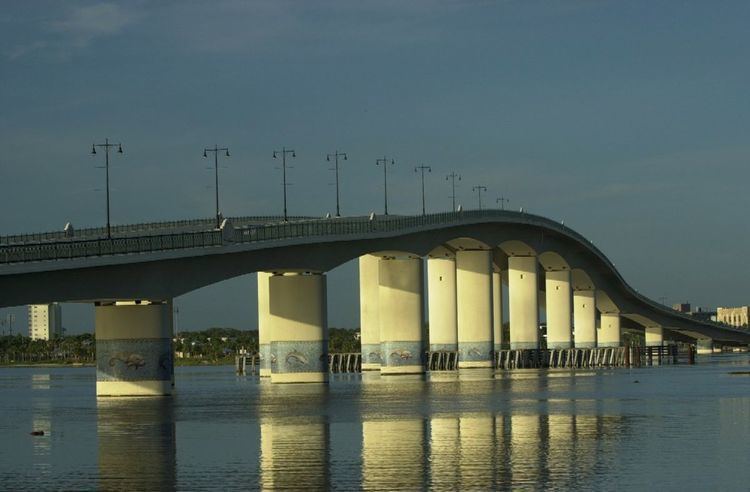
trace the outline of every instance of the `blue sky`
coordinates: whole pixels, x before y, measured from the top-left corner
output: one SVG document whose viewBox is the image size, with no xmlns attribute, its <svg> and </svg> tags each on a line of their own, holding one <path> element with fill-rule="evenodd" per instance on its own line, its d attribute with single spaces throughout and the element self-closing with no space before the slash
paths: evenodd
<svg viewBox="0 0 750 492">
<path fill-rule="evenodd" d="M 458 202 L 474 207 L 473 185 L 487 185 L 489 204 L 500 194 L 511 198 L 509 206 L 560 219 L 594 241 L 613 260 L 630 284 L 653 297 L 708 306 L 747 304 L 745 252 L 750 248 L 747 220 L 750 149 L 747 56 L 749 3 L 740 1 L 413 1 L 246 1 L 178 2 L 137 0 L 128 2 L 54 1 L 4 1 L 0 14 L 0 234 L 61 229 L 68 220 L 80 228 L 104 223 L 102 158 L 89 156 L 91 143 L 109 137 L 124 144 L 125 155 L 112 160 L 112 222 L 121 223 L 212 216 L 213 178 L 201 149 L 215 143 L 232 149 L 220 172 L 222 209 L 226 216 L 281 213 L 281 176 L 270 154 L 285 144 L 298 152 L 290 173 L 289 213 L 322 214 L 334 210 L 334 188 L 324 155 L 338 148 L 350 154 L 342 169 L 342 210 L 347 215 L 382 209 L 382 175 L 374 160 L 385 155 L 396 159 L 389 184 L 391 213 L 420 212 L 419 180 L 412 167 L 425 163 L 434 169 L 427 177 L 427 208 L 434 212 L 451 207 L 446 174 L 455 170 L 463 175 Z M 180 328 L 200 328 L 210 325 L 255 326 L 254 278 L 249 275 L 178 298 Z M 331 273 L 331 325 L 357 325 L 355 264 Z M 91 307 L 65 305 L 66 323 L 72 330 L 91 328 Z"/>
</svg>

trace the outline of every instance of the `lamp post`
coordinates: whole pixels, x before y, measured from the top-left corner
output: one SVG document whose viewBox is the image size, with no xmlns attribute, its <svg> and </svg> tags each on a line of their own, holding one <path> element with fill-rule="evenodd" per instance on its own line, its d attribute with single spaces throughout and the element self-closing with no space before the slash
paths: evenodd
<svg viewBox="0 0 750 492">
<path fill-rule="evenodd" d="M 388 215 L 388 209 L 387 186 L 387 170 L 389 162 L 385 156 L 381 159 L 376 159 L 376 165 L 383 165 L 384 173 L 384 215 Z M 394 165 L 395 162 L 392 158 L 390 161 L 390 165 Z"/>
<path fill-rule="evenodd" d="M 479 209 L 481 212 L 482 208 L 482 204 L 481 195 L 484 190 L 484 192 L 488 191 L 486 186 L 477 185 L 472 188 L 472 190 L 477 192 L 478 196 L 478 203 Z"/>
<path fill-rule="evenodd" d="M 337 150 L 332 154 L 327 154 L 326 159 L 329 163 L 332 157 L 334 157 L 335 166 L 334 168 L 335 172 L 336 186 L 336 216 L 340 218 L 340 207 L 339 184 L 339 157 L 343 157 L 344 160 L 347 160 L 347 154 L 344 152 L 340 152 Z"/>
<path fill-rule="evenodd" d="M 221 219 L 219 209 L 219 192 L 218 169 L 218 155 L 220 151 L 225 152 L 225 157 L 230 157 L 229 150 L 228 148 L 219 148 L 216 144 L 213 148 L 204 148 L 203 157 L 207 159 L 207 152 L 214 152 L 215 162 L 215 198 L 216 220 L 216 225 L 217 229 L 221 226 L 220 221 Z"/>
<path fill-rule="evenodd" d="M 281 154 L 282 159 L 283 181 L 283 197 L 284 219 L 285 223 L 288 219 L 287 208 L 287 194 L 286 171 L 286 158 L 287 154 L 291 154 L 292 158 L 296 158 L 296 152 L 292 149 L 287 149 L 283 146 L 281 151 L 273 150 L 273 158 L 276 159 L 278 154 Z"/>
<path fill-rule="evenodd" d="M 456 180 L 461 181 L 461 176 L 455 172 L 452 172 L 446 176 L 446 181 L 451 179 L 452 187 L 452 196 L 451 194 L 452 202 L 452 211 L 455 212 L 456 210 L 456 195 L 455 191 L 456 185 Z"/>
<path fill-rule="evenodd" d="M 106 199 L 106 209 L 107 221 L 106 225 L 107 239 L 111 239 L 110 210 L 109 174 L 109 154 L 110 148 L 117 146 L 118 148 L 117 153 L 123 154 L 123 151 L 121 143 L 110 143 L 107 137 L 104 144 L 92 144 L 92 150 L 91 155 L 96 155 L 96 148 L 99 147 L 105 150 Z"/>
<path fill-rule="evenodd" d="M 502 211 L 503 209 L 504 211 L 504 204 L 509 202 L 509 199 L 508 199 L 501 195 L 501 196 L 496 199 L 496 203 L 499 203 Z"/>
<path fill-rule="evenodd" d="M 425 198 L 424 176 L 425 170 L 431 173 L 431 166 L 420 165 L 415 167 L 414 170 L 415 173 L 421 170 L 421 180 L 422 202 L 422 216 L 426 215 Z"/>
</svg>

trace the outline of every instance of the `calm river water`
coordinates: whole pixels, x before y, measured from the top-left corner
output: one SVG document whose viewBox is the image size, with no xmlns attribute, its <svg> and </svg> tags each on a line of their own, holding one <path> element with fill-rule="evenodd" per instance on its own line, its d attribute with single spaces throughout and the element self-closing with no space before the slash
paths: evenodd
<svg viewBox="0 0 750 492">
<path fill-rule="evenodd" d="M 0 368 L 0 489 L 124 489 L 128 490 L 273 489 L 486 489 L 491 488 L 584 489 L 748 490 L 750 486 L 750 375 L 729 373 L 750 370 L 748 354 L 701 357 L 699 365 L 569 372 L 527 370 L 494 374 L 482 370 L 422 377 L 338 376 L 328 385 L 272 385 L 253 377 L 235 377 L 232 367 L 177 368 L 174 398 L 96 399 L 94 368 Z M 31 430 L 44 430 L 44 437 L 30 436 Z"/>
</svg>

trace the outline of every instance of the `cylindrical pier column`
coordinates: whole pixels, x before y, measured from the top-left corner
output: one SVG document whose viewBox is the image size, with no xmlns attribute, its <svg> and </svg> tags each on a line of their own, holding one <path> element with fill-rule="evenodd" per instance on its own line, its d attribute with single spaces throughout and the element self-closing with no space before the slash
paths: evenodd
<svg viewBox="0 0 750 492">
<path fill-rule="evenodd" d="M 600 320 L 600 328 L 598 334 L 597 347 L 619 347 L 621 344 L 621 338 L 620 315 L 617 313 L 601 313 Z"/>
<path fill-rule="evenodd" d="M 596 347 L 597 338 L 596 327 L 596 313 L 595 290 L 576 290 L 573 294 L 574 318 L 574 346 L 577 348 L 592 348 Z"/>
<path fill-rule="evenodd" d="M 424 372 L 423 354 L 424 350 L 422 287 L 423 281 L 422 262 L 421 258 L 384 258 L 379 261 L 379 309 L 381 351 L 383 359 L 381 374 L 409 374 Z"/>
<path fill-rule="evenodd" d="M 96 390 L 97 396 L 148 396 L 171 395 L 174 381 L 172 340 L 173 332 L 173 316 L 171 300 L 161 301 L 138 301 L 99 302 L 95 303 L 95 324 L 97 367 L 97 377 Z"/>
<path fill-rule="evenodd" d="M 271 382 L 279 383 L 328 382 L 328 338 L 327 315 L 326 275 L 317 273 L 275 275 L 269 278 L 269 313 L 273 336 L 271 343 Z"/>
<path fill-rule="evenodd" d="M 258 302 L 258 328 L 259 350 L 259 377 L 271 377 L 270 354 L 270 343 L 272 338 L 269 309 L 269 278 L 274 274 L 271 272 L 257 272 Z"/>
<path fill-rule="evenodd" d="M 379 286 L 379 257 L 372 255 L 363 255 L 359 259 L 360 319 L 360 339 L 361 343 L 362 371 L 379 370 L 382 364 L 382 357 L 380 343 L 379 298 L 378 290 Z"/>
<path fill-rule="evenodd" d="M 459 368 L 476 368 L 492 366 L 492 357 L 494 330 L 492 321 L 493 307 L 492 284 L 492 252 L 488 250 L 461 250 L 456 253 L 457 316 L 457 326 L 459 357 Z"/>
<path fill-rule="evenodd" d="M 547 349 L 567 349 L 572 347 L 571 306 L 572 302 L 571 298 L 570 273 L 568 269 L 558 271 L 545 271 L 546 300 L 547 340 Z"/>
<path fill-rule="evenodd" d="M 429 341 L 429 351 L 454 351 L 458 350 L 457 339 L 457 308 L 456 285 L 456 263 L 454 257 L 437 257 L 427 259 L 428 275 Z"/>
<path fill-rule="evenodd" d="M 696 345 L 697 353 L 702 355 L 707 354 L 712 354 L 714 348 L 713 344 L 713 340 L 709 338 L 696 339 Z"/>
<path fill-rule="evenodd" d="M 660 346 L 664 344 L 663 337 L 663 328 L 660 326 L 645 326 L 645 346 Z"/>
<path fill-rule="evenodd" d="M 533 256 L 512 256 L 508 258 L 509 308 L 510 334 L 510 348 L 514 350 L 521 349 L 537 349 L 539 345 L 539 320 L 537 266 L 537 258 Z"/>
<path fill-rule="evenodd" d="M 503 340 L 503 308 L 502 273 L 499 269 L 495 268 L 492 275 L 493 332 L 493 349 L 496 354 L 501 350 L 502 350 L 504 345 L 507 345 L 507 340 Z"/>
</svg>

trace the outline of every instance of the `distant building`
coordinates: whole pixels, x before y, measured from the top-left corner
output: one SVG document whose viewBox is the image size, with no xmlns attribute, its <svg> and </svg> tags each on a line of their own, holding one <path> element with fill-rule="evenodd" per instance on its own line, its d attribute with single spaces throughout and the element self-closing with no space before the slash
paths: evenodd
<svg viewBox="0 0 750 492">
<path fill-rule="evenodd" d="M 684 313 L 690 313 L 691 311 L 691 304 L 689 303 L 677 303 L 672 306 L 673 310 Z"/>
<path fill-rule="evenodd" d="M 723 323 L 736 327 L 747 328 L 749 319 L 748 316 L 750 310 L 750 306 L 742 306 L 738 307 L 717 307 L 717 321 Z"/>
<path fill-rule="evenodd" d="M 63 335 L 62 325 L 61 306 L 57 303 L 51 304 L 28 305 L 28 315 L 29 337 L 34 340 L 49 340 Z"/>
</svg>

